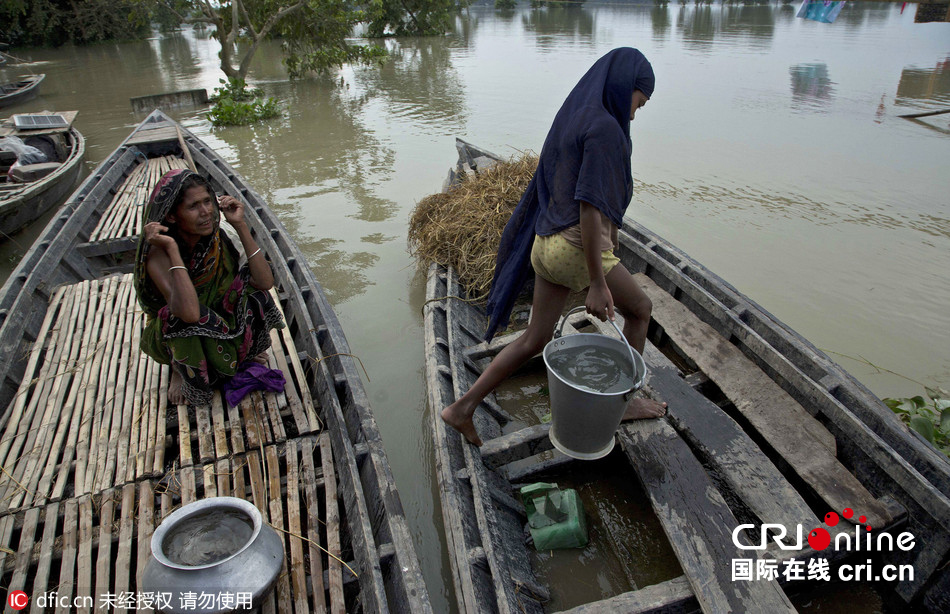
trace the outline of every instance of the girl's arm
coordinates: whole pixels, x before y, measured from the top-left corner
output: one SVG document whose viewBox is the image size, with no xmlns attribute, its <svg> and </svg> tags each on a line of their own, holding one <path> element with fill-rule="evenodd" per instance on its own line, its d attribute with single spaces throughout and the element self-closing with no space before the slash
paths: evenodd
<svg viewBox="0 0 950 614">
<path fill-rule="evenodd" d="M 177 244 L 173 238 L 162 233 L 169 229 L 155 221 L 145 225 L 146 240 L 156 249 L 150 250 L 146 262 L 146 271 L 164 297 L 173 315 L 186 322 L 194 324 L 200 317 L 200 306 L 196 291 L 181 257 Z"/>
<path fill-rule="evenodd" d="M 588 313 L 602 320 L 614 320 L 614 308 L 612 296 L 606 282 L 602 265 L 600 245 L 600 237 L 602 230 L 601 212 L 595 207 L 586 202 L 581 201 L 580 224 L 583 249 L 590 279 L 590 286 L 585 303 Z"/>
</svg>

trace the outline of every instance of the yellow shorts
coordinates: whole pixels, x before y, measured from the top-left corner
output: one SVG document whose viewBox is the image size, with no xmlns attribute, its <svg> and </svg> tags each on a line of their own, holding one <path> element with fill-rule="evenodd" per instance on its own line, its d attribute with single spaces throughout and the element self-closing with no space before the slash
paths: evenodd
<svg viewBox="0 0 950 614">
<path fill-rule="evenodd" d="M 590 280 L 583 249 L 571 244 L 560 234 L 547 236 L 535 236 L 530 258 L 533 269 L 540 276 L 549 282 L 568 287 L 574 291 L 580 291 L 590 286 Z M 603 273 L 607 275 L 621 260 L 610 250 L 603 250 L 601 256 Z"/>
</svg>

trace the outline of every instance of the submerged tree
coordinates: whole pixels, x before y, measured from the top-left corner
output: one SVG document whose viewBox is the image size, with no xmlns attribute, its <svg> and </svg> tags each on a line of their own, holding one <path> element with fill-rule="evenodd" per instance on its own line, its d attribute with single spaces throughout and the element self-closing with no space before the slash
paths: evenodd
<svg viewBox="0 0 950 614">
<path fill-rule="evenodd" d="M 243 80 L 247 77 L 251 61 L 261 42 L 268 38 L 283 38 L 288 56 L 286 60 L 292 76 L 298 76 L 308 70 L 324 71 L 332 66 L 350 62 L 370 62 L 384 55 L 383 50 L 375 46 L 352 44 L 346 40 L 355 26 L 363 20 L 363 13 L 348 2 L 337 0 L 236 0 L 217 2 L 209 0 L 164 0 L 162 5 L 177 16 L 182 23 L 206 23 L 214 26 L 222 47 L 220 54 L 221 68 L 230 79 Z M 246 47 L 238 51 L 237 42 L 246 43 Z"/>
<path fill-rule="evenodd" d="M 452 17 L 469 0 L 366 0 L 362 3 L 351 0 L 158 0 L 164 11 L 173 13 L 182 23 L 206 23 L 214 26 L 222 45 L 221 68 L 230 79 L 246 79 L 252 58 L 261 42 L 269 37 L 282 40 L 286 55 L 285 62 L 293 78 L 310 72 L 321 72 L 346 63 L 371 63 L 385 57 L 385 50 L 377 44 L 361 44 L 353 42 L 352 37 L 357 26 L 365 23 L 370 36 L 443 34 L 448 30 Z M 237 50 L 237 42 L 247 43 L 241 50 Z"/>
</svg>

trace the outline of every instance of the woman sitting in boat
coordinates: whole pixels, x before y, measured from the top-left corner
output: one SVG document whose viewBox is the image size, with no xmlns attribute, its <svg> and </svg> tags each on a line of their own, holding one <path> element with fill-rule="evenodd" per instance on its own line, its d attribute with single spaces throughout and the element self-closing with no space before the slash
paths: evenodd
<svg viewBox="0 0 950 614">
<path fill-rule="evenodd" d="M 486 338 L 490 340 L 499 326 L 506 326 L 516 298 L 534 269 L 533 311 L 526 332 L 500 352 L 466 393 L 440 413 L 444 421 L 462 433 L 471 444 L 482 445 L 471 418 L 482 399 L 526 361 L 541 352 L 550 339 L 570 292 L 589 288 L 585 302 L 588 312 L 602 320 L 613 319 L 615 306 L 625 318 L 623 333 L 628 343 L 642 354 L 653 304 L 613 253 L 618 243 L 618 230 L 632 195 L 630 122 L 652 95 L 655 81 L 652 66 L 639 50 L 620 47 L 600 58 L 578 82 L 559 110 L 544 143 L 536 172 L 502 234 L 488 306 L 490 321 Z M 623 419 L 655 418 L 665 414 L 665 404 L 637 397 L 629 405 Z"/>
<path fill-rule="evenodd" d="M 206 404 L 210 402 L 213 389 L 235 375 L 244 360 L 266 361 L 266 351 L 270 344 L 270 329 L 284 327 L 281 314 L 268 292 L 273 284 L 272 270 L 244 221 L 244 204 L 228 195 L 217 199 L 209 183 L 198 174 L 185 170 L 174 170 L 165 174 L 153 190 L 143 220 L 144 226 L 139 241 L 135 269 L 135 290 L 148 319 L 141 341 L 141 350 L 160 363 L 173 365 L 168 399 L 170 403 Z M 225 232 L 220 223 L 220 210 L 234 232 Z"/>
</svg>

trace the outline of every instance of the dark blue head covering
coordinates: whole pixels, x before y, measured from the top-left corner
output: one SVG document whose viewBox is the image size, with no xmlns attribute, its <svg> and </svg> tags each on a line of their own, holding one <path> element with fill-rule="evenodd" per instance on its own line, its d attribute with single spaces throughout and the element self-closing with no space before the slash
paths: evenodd
<svg viewBox="0 0 950 614">
<path fill-rule="evenodd" d="M 553 235 L 580 222 L 580 201 L 592 204 L 619 227 L 632 196 L 630 117 L 633 92 L 640 89 L 649 99 L 654 90 L 655 78 L 650 62 L 635 48 L 618 48 L 598 59 L 572 90 L 558 112 L 543 145 L 537 170 L 503 232 L 498 252 L 494 277 L 487 305 L 490 320 L 485 339 L 491 339 L 499 327 L 507 326 L 511 310 L 517 297 L 531 273 L 529 258 L 535 234 L 543 236 Z"/>
</svg>

